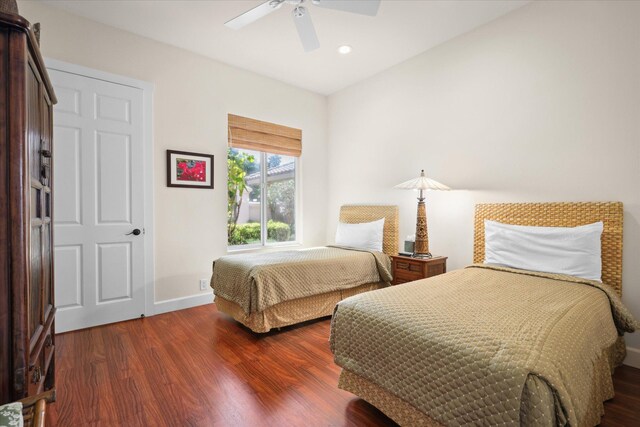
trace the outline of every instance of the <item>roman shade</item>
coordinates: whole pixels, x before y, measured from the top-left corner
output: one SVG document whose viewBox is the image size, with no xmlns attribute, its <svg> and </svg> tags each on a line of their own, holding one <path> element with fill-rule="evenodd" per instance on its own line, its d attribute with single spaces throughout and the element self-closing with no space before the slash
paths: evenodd
<svg viewBox="0 0 640 427">
<path fill-rule="evenodd" d="M 298 157 L 301 155 L 302 147 L 301 141 L 302 135 L 302 131 L 298 129 L 230 114 L 228 116 L 228 123 L 229 131 L 228 135 L 230 147 Z"/>
</svg>

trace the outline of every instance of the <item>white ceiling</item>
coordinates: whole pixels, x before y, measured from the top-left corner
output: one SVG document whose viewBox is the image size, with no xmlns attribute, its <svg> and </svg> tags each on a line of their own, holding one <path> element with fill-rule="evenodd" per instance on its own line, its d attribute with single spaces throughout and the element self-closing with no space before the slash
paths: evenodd
<svg viewBox="0 0 640 427">
<path fill-rule="evenodd" d="M 46 3 L 90 19 L 175 46 L 306 89 L 323 94 L 330 94 L 373 75 L 450 39 L 473 29 L 526 4 L 527 0 L 425 1 L 383 0 L 377 16 L 372 17 L 319 8 L 307 1 L 306 5 L 313 19 L 321 46 L 318 50 L 308 53 L 303 52 L 291 15 L 292 6 L 287 4 L 265 17 L 239 30 L 233 30 L 222 25 L 228 20 L 261 3 L 261 0 L 169 1 L 120 1 L 116 0 L 70 1 L 54 0 Z M 354 51 L 348 55 L 337 54 L 337 47 L 345 44 L 351 45 Z"/>
</svg>

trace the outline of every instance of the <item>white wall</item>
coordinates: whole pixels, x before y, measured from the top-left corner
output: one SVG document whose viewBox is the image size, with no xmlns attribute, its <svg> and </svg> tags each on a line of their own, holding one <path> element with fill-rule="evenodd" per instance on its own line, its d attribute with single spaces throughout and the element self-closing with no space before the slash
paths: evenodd
<svg viewBox="0 0 640 427">
<path fill-rule="evenodd" d="M 227 112 L 303 129 L 303 153 L 300 163 L 303 193 L 302 207 L 304 244 L 313 246 L 325 244 L 325 218 L 327 198 L 326 173 L 326 98 L 322 96 L 160 43 L 110 27 L 35 2 L 19 2 L 20 13 L 30 21 L 42 23 L 42 51 L 44 56 L 150 82 L 155 85 L 154 100 L 155 248 L 155 300 L 159 301 L 186 296 L 200 294 L 198 279 L 210 277 L 211 262 L 226 253 L 226 174 Z M 167 188 L 166 183 L 166 149 L 214 153 L 214 190 Z"/>
<path fill-rule="evenodd" d="M 396 184 L 417 176 L 422 167 L 431 177 L 459 190 L 452 192 L 431 192 L 426 196 L 432 253 L 449 256 L 449 268 L 460 268 L 472 262 L 473 208 L 477 202 L 559 201 L 623 201 L 625 206 L 623 300 L 640 320 L 640 94 L 640 3 L 628 2 L 536 2 L 329 97 L 329 180 L 328 239 L 332 239 L 338 207 L 345 202 L 386 202 L 401 206 L 401 237 L 414 233 L 416 201 L 413 193 L 391 189 Z M 627 337 L 628 345 L 640 349 L 640 333 Z M 640 366 L 640 352 L 634 356 Z"/>
</svg>

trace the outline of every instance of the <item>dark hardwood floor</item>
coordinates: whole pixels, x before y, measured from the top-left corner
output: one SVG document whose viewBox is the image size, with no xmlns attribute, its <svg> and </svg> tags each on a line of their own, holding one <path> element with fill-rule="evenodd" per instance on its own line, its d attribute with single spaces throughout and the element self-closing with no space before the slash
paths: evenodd
<svg viewBox="0 0 640 427">
<path fill-rule="evenodd" d="M 393 422 L 369 404 L 336 387 L 339 369 L 333 362 L 328 344 L 329 320 L 316 321 L 262 336 L 255 335 L 226 316 L 217 312 L 213 304 L 186 310 L 58 335 L 56 339 L 57 363 L 57 402 L 48 408 L 48 423 L 59 426 L 306 426 L 395 426 Z M 623 366 L 614 375 L 616 397 L 606 405 L 602 426 L 633 426 L 640 420 L 640 370 Z"/>
</svg>

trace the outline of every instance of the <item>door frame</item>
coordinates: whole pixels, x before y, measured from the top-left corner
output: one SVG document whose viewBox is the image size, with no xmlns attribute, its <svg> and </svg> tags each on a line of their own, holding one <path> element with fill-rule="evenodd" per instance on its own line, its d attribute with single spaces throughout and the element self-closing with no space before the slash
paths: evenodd
<svg viewBox="0 0 640 427">
<path fill-rule="evenodd" d="M 145 238 L 144 253 L 144 273 L 145 316 L 151 316 L 155 314 L 155 260 L 154 223 L 154 173 L 153 140 L 153 100 L 154 84 L 152 83 L 135 79 L 49 58 L 45 58 L 46 68 L 130 87 L 142 90 L 143 124 L 142 129 L 143 149 L 144 219 Z"/>
</svg>

